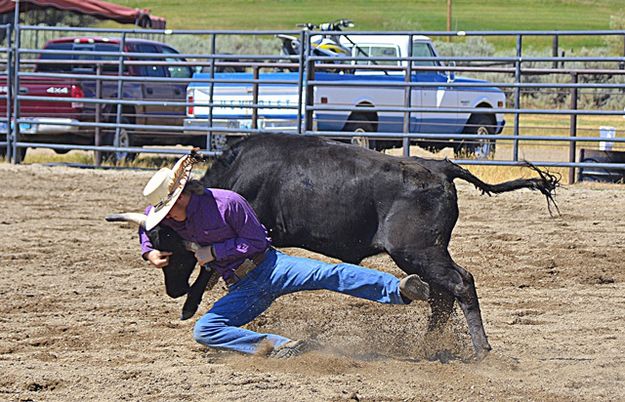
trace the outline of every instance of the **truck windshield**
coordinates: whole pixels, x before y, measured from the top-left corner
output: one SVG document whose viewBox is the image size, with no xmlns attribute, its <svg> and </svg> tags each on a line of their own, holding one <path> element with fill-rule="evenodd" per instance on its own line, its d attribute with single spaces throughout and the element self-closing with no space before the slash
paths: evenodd
<svg viewBox="0 0 625 402">
<path fill-rule="evenodd" d="M 70 51 L 81 51 L 85 54 L 64 54 L 58 53 L 56 54 L 42 53 L 39 60 L 67 60 L 68 63 L 40 63 L 37 67 L 37 71 L 60 72 L 88 71 L 95 71 L 95 65 L 87 63 L 83 64 L 68 62 L 71 60 L 105 60 L 118 61 L 119 57 L 110 55 L 102 55 L 97 52 L 119 52 L 119 45 L 106 43 L 86 44 L 80 44 L 64 42 L 65 43 L 52 43 L 46 46 L 45 50 Z M 118 63 L 114 64 L 105 64 L 102 68 L 103 72 L 118 72 Z"/>
</svg>

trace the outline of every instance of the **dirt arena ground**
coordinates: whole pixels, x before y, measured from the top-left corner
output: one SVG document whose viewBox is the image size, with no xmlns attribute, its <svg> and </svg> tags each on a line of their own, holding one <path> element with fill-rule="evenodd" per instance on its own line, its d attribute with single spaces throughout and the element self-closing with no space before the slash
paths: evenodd
<svg viewBox="0 0 625 402">
<path fill-rule="evenodd" d="M 0 401 L 75 400 L 188 401 L 252 400 L 257 401 L 334 400 L 389 401 L 402 400 L 625 400 L 625 221 L 623 217 L 624 187 L 606 185 L 575 185 L 560 189 L 558 198 L 562 216 L 550 218 L 543 197 L 527 190 L 489 198 L 463 183 L 458 183 L 461 215 L 450 247 L 455 260 L 475 274 L 486 330 L 494 350 L 483 362 L 470 361 L 471 350 L 464 320 L 459 309 L 445 332 L 434 338 L 424 336 L 428 310 L 424 302 L 408 306 L 385 306 L 326 292 L 301 293 L 282 298 L 249 327 L 263 331 L 272 331 L 295 338 L 316 337 L 327 349 L 284 361 L 207 350 L 192 340 L 193 320 L 178 321 L 182 302 L 165 296 L 160 270 L 150 269 L 139 257 L 136 229 L 104 222 L 106 213 L 142 209 L 140 191 L 152 172 L 79 170 L 67 168 L 0 164 L 0 234 L 2 245 L 0 256 Z M 388 257 L 381 255 L 364 260 L 363 265 L 400 275 Z M 202 301 L 203 311 L 225 291 L 220 285 Z M 310 256 L 307 251 L 290 249 L 286 252 Z"/>
</svg>

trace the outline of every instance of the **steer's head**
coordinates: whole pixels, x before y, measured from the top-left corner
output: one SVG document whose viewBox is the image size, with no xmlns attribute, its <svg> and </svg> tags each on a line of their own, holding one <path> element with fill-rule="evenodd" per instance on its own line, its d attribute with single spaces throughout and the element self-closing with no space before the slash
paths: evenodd
<svg viewBox="0 0 625 402">
<path fill-rule="evenodd" d="M 170 297 L 175 298 L 185 295 L 190 290 L 189 280 L 197 262 L 193 253 L 187 249 L 190 245 L 186 245 L 177 233 L 165 225 L 158 225 L 147 233 L 154 249 L 172 252 L 167 266 L 162 269 L 164 276 L 166 291 Z M 138 213 L 122 213 L 109 215 L 105 219 L 110 222 L 131 222 L 143 227 L 146 215 Z"/>
</svg>

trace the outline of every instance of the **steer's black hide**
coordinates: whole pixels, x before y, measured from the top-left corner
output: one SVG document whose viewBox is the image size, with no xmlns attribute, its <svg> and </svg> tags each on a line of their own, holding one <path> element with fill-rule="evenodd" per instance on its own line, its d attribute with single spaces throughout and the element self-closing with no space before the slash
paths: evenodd
<svg viewBox="0 0 625 402">
<path fill-rule="evenodd" d="M 147 233 L 154 249 L 164 251 L 173 252 L 169 257 L 168 265 L 163 269 L 166 292 L 171 298 L 177 298 L 190 293 L 183 306 L 181 317 L 184 320 L 193 316 L 197 310 L 203 293 L 207 286 L 212 272 L 202 268 L 193 284 L 189 286 L 189 279 L 197 263 L 194 254 L 186 249 L 180 236 L 172 229 L 164 225 L 158 225 Z"/>
</svg>

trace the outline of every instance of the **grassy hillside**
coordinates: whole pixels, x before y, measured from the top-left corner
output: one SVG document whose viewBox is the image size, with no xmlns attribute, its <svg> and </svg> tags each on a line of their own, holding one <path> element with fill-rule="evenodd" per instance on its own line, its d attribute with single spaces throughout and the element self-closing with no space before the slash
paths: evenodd
<svg viewBox="0 0 625 402">
<path fill-rule="evenodd" d="M 112 0 L 116 3 L 132 7 L 151 9 L 153 14 L 167 18 L 169 29 L 293 29 L 298 22 L 322 22 L 335 19 L 350 18 L 355 20 L 357 30 L 411 30 L 442 31 L 446 29 L 447 0 L 361 0 L 339 1 L 315 0 L 210 0 Z M 618 0 L 453 0 L 452 29 L 469 31 L 482 30 L 602 30 L 610 28 L 610 17 L 625 12 L 625 1 Z M 560 39 L 563 47 L 594 46 L 604 44 L 601 38 L 580 38 L 571 37 Z M 536 45 L 549 45 L 551 38 L 535 41 Z M 494 39 L 498 47 L 509 41 Z"/>
</svg>

